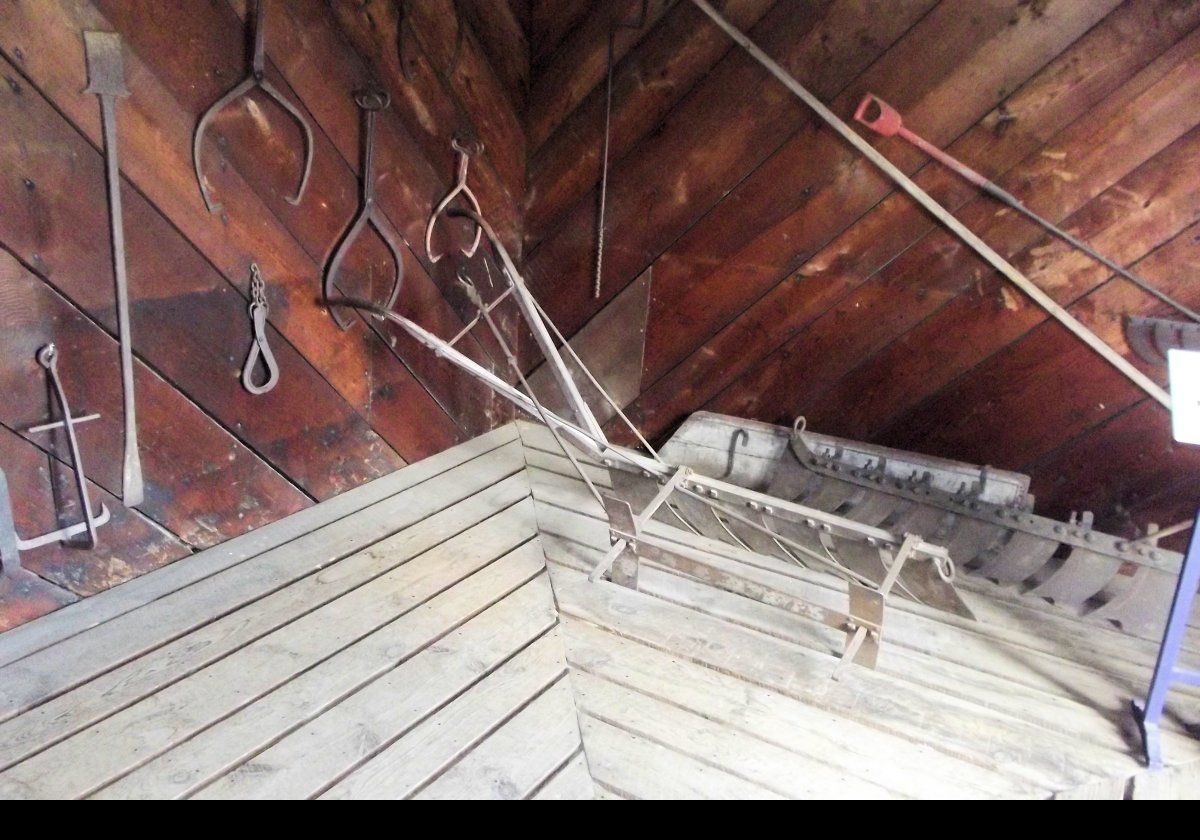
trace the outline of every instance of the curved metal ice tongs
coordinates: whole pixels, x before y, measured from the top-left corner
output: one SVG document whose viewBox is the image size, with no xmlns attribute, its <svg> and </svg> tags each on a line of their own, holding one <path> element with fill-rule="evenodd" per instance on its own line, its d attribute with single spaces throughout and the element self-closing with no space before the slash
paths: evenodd
<svg viewBox="0 0 1200 840">
<path fill-rule="evenodd" d="M 425 250 L 431 263 L 436 263 L 445 255 L 432 253 L 432 235 L 437 220 L 445 211 L 453 200 L 461 194 L 467 198 L 476 214 L 482 216 L 480 205 L 467 183 L 467 175 L 470 157 L 468 149 L 461 144 L 457 138 L 453 138 L 451 144 L 458 156 L 457 180 L 454 186 L 438 204 L 431 215 L 425 231 Z M 475 236 L 470 246 L 460 249 L 466 258 L 472 257 L 478 248 L 482 235 L 482 228 L 476 224 Z"/>
<path fill-rule="evenodd" d="M 296 194 L 286 199 L 290 204 L 297 205 L 303 196 L 311 173 L 314 151 L 313 131 L 298 108 L 286 100 L 265 76 L 264 21 L 266 0 L 257 0 L 254 19 L 254 36 L 251 68 L 247 77 L 209 107 L 202 116 L 197 126 L 193 141 L 193 164 L 204 202 L 210 213 L 219 211 L 222 205 L 212 199 L 201 170 L 201 148 L 204 134 L 213 118 L 228 105 L 258 87 L 290 115 L 303 131 L 305 140 L 305 163 Z"/>
<path fill-rule="evenodd" d="M 394 280 L 390 294 L 382 305 L 383 309 L 391 309 L 398 297 L 402 283 L 404 266 L 399 245 L 400 237 L 385 216 L 377 209 L 375 200 L 374 151 L 374 127 L 377 113 L 390 106 L 390 98 L 384 91 L 368 90 L 355 94 L 355 101 L 365 114 L 365 141 L 360 211 L 341 239 L 340 243 L 332 255 L 324 276 L 322 287 L 323 298 L 330 310 L 330 315 L 344 331 L 351 323 L 348 317 L 330 303 L 341 265 L 352 244 L 369 224 L 374 228 L 390 251 L 395 264 Z"/>
</svg>

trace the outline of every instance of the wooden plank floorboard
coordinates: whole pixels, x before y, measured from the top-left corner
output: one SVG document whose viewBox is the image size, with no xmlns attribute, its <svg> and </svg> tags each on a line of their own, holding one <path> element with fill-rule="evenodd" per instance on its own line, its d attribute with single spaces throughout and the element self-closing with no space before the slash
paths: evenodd
<svg viewBox="0 0 1200 840">
<path fill-rule="evenodd" d="M 573 677 L 582 670 L 716 721 L 731 729 L 802 755 L 818 756 L 837 773 L 855 775 L 904 797 L 962 798 L 1049 794 L 1031 786 L 1024 787 L 1011 778 L 889 734 L 834 713 L 819 709 L 721 672 L 667 654 L 586 623 L 567 618 L 562 625 Z"/>
<path fill-rule="evenodd" d="M 991 767 L 1038 787 L 1056 790 L 1127 771 L 1131 759 L 1099 750 L 999 712 L 985 713 L 980 707 L 951 696 L 926 691 L 887 675 L 849 668 L 837 682 L 830 679 L 837 660 L 660 600 L 613 586 L 590 586 L 583 574 L 560 567 L 550 568 L 560 609 L 565 614 L 709 667 L 737 675 L 748 682 L 770 688 L 807 703 L 986 767 Z"/>
<path fill-rule="evenodd" d="M 413 556 L 442 544 L 522 499 L 527 489 L 520 476 L 512 476 L 470 499 L 449 508 L 376 545 L 380 548 L 356 553 L 332 570 L 310 575 L 263 598 L 215 620 L 182 637 L 103 674 L 76 688 L 0 725 L 0 767 L 7 767 L 147 697 L 267 634 L 291 620 L 398 566 Z M 295 558 L 280 558 L 296 565 Z"/>
<path fill-rule="evenodd" d="M 781 799 L 779 795 L 715 767 L 586 715 L 581 718 L 581 728 L 591 770 L 598 785 L 618 798 L 633 799 Z"/>
<path fill-rule="evenodd" d="M 532 505 L 526 500 L 488 519 L 480 525 L 363 583 L 335 600 L 312 610 L 303 600 L 301 616 L 209 666 L 149 696 L 76 735 L 34 755 L 0 774 L 0 795 L 21 795 L 25 790 L 56 797 L 81 796 L 122 775 L 284 683 L 465 578 L 533 536 Z M 387 544 L 363 553 L 366 558 L 388 557 Z M 347 572 L 348 561 L 332 569 L 334 580 Z M 282 600 L 293 594 L 285 589 Z M 396 540 L 400 549 L 403 533 Z"/>
<path fill-rule="evenodd" d="M 355 514 L 364 508 L 427 482 L 444 472 L 511 442 L 517 437 L 515 425 L 508 424 L 463 444 L 405 467 L 389 475 L 354 488 L 320 504 L 227 541 L 184 562 L 178 562 L 105 591 L 0 635 L 0 667 L 4 666 L 79 634 L 184 587 Z"/>
<path fill-rule="evenodd" d="M 261 752 L 345 699 L 432 648 L 443 659 L 448 651 L 476 641 L 471 635 L 479 626 L 520 628 L 525 621 L 545 622 L 549 597 L 544 581 L 532 581 L 545 570 L 539 546 L 531 540 L 406 615 L 241 710 L 98 792 L 93 798 L 180 798 L 256 759 Z"/>
<path fill-rule="evenodd" d="M 386 749 L 499 668 L 517 652 L 553 628 L 555 617 L 548 581 L 542 576 L 440 641 L 293 732 L 253 758 L 197 792 L 194 798 L 306 798 L 319 794 Z"/>
<path fill-rule="evenodd" d="M 88 632 L 0 668 L 0 720 L 6 719 L 176 638 L 410 526 L 485 489 L 520 470 L 524 463 L 518 443 L 513 442 L 443 473 L 410 494 L 399 494 L 382 501 L 348 523 L 335 523 L 152 602 L 141 608 L 124 614 Z"/>
<path fill-rule="evenodd" d="M 536 800 L 556 801 L 571 800 L 587 800 L 596 798 L 597 794 L 586 759 L 581 746 L 577 754 L 537 791 L 532 798 Z"/>
<path fill-rule="evenodd" d="M 527 706 L 529 700 L 565 677 L 566 667 L 563 646 L 557 631 L 552 629 L 510 659 L 479 683 L 379 753 L 323 794 L 321 798 L 400 798 L 411 796 L 455 763 L 464 754 Z"/>
<path fill-rule="evenodd" d="M 509 721 L 475 747 L 452 767 L 416 794 L 415 799 L 527 799 L 576 753 L 581 745 L 573 686 L 565 679 L 561 679 L 534 699 Z"/>
<path fill-rule="evenodd" d="M 787 798 L 835 798 L 876 799 L 893 797 L 887 789 L 845 772 L 811 755 L 792 752 L 742 731 L 737 731 L 700 714 L 581 671 L 574 671 L 571 677 L 579 707 L 587 715 L 643 739 L 659 744 Z"/>
</svg>

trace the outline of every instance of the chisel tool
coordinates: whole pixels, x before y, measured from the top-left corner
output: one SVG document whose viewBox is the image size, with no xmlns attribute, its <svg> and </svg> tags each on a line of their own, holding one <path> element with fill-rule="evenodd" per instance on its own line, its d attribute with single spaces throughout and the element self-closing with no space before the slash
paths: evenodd
<svg viewBox="0 0 1200 840">
<path fill-rule="evenodd" d="M 138 449 L 130 311 L 121 202 L 116 123 L 116 98 L 130 96 L 124 81 L 121 39 L 117 33 L 90 31 L 84 33 L 86 57 L 89 84 L 85 91 L 99 96 L 101 107 L 117 309 L 123 396 L 124 422 L 123 503 L 128 507 L 134 507 L 142 503 L 144 496 L 143 476 Z"/>
</svg>

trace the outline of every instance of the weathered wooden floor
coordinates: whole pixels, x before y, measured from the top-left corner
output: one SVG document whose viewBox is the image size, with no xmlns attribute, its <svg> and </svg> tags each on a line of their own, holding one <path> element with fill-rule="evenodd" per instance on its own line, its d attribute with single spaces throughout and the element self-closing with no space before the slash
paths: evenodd
<svg viewBox="0 0 1200 840">
<path fill-rule="evenodd" d="M 1160 775 L 1143 774 L 1127 709 L 1129 699 L 1144 693 L 1154 662 L 1154 645 L 1009 598 L 989 584 L 959 583 L 980 621 L 973 622 L 902 600 L 889 601 L 878 671 L 851 668 L 837 682 L 830 679 L 845 637 L 789 613 L 643 563 L 638 593 L 613 585 L 590 585 L 585 576 L 608 546 L 607 525 L 596 503 L 543 428 L 521 423 L 542 541 L 554 586 L 589 766 L 601 795 L 618 797 L 1098 797 L 1200 795 L 1200 743 L 1180 733 L 1178 720 L 1164 736 L 1164 751 L 1180 767 Z M 844 610 L 844 590 L 833 579 L 764 558 L 749 565 L 736 549 L 671 529 L 683 543 L 702 544 L 728 558 L 724 568 L 744 579 Z M 1174 696 L 1172 706 L 1191 722 L 1200 720 L 1200 695 Z M 590 472 L 597 485 L 608 484 L 605 470 Z"/>
<path fill-rule="evenodd" d="M 905 602 L 889 606 L 879 670 L 854 669 L 832 682 L 841 636 L 793 615 L 646 564 L 638 592 L 585 578 L 609 541 L 600 510 L 542 428 L 523 424 L 504 428 L 259 530 L 0 636 L 0 797 L 193 798 L 263 797 L 498 798 L 801 797 L 1101 797 L 1187 795 L 1200 791 L 1200 748 L 1173 718 L 1163 746 L 1176 767 L 1161 775 L 1142 774 L 1130 732 L 1122 728 L 1127 700 L 1145 690 L 1154 646 L 975 588 L 965 594 L 981 620 L 974 623 Z M 844 597 L 834 580 L 722 549 L 720 562 L 742 578 L 833 605 Z M 1186 721 L 1200 720 L 1200 693 L 1175 697 L 1174 708 Z"/>
</svg>

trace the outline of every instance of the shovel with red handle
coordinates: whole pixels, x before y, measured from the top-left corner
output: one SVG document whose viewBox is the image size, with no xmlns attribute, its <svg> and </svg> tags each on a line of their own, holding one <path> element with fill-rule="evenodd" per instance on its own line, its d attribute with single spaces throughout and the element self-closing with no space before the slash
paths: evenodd
<svg viewBox="0 0 1200 840">
<path fill-rule="evenodd" d="M 1095 250 L 1074 236 L 1035 213 L 1014 196 L 969 167 L 906 128 L 898 111 L 873 94 L 867 93 L 853 115 L 855 120 L 885 137 L 899 136 L 949 168 L 988 194 L 1034 221 L 1047 230 L 1162 301 L 1194 321 L 1200 322 L 1200 315 L 1154 287 L 1144 280 Z"/>
</svg>

